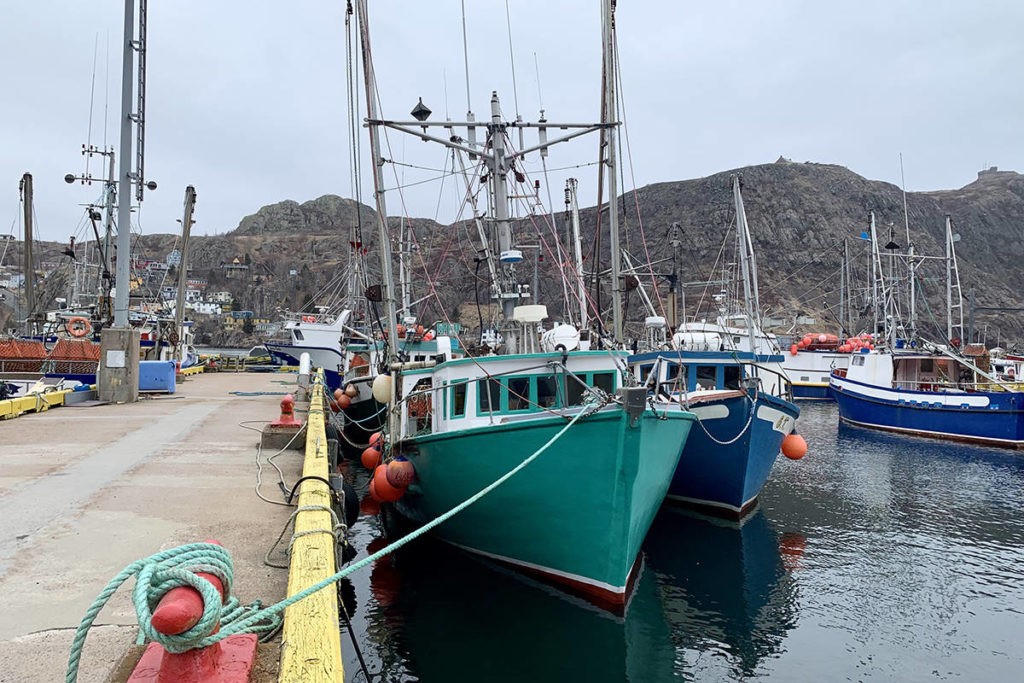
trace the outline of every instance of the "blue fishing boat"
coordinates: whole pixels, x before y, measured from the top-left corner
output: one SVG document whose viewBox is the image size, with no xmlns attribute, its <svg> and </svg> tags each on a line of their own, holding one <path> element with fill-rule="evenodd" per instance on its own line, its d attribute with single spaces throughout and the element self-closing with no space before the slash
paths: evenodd
<svg viewBox="0 0 1024 683">
<path fill-rule="evenodd" d="M 754 354 L 746 352 L 664 351 L 633 355 L 629 364 L 657 397 L 694 413 L 698 420 L 682 447 L 680 460 L 670 483 L 667 500 L 702 508 L 730 517 L 742 517 L 755 507 L 757 497 L 770 474 L 785 438 L 794 431 L 800 409 L 794 402 L 764 391 L 761 379 L 766 370 L 757 366 Z"/>
<path fill-rule="evenodd" d="M 887 269 L 879 248 L 872 214 L 871 236 L 882 299 L 885 303 L 881 338 L 873 350 L 864 349 L 852 356 L 849 368 L 831 372 L 830 386 L 836 398 L 841 420 L 854 425 L 909 434 L 1016 448 L 1024 447 L 1024 392 L 1021 385 L 1004 379 L 991 369 L 987 351 L 982 344 L 962 346 L 954 332 L 963 330 L 959 280 L 953 248 L 955 239 L 950 218 L 946 219 L 947 309 L 946 345 L 918 338 L 913 318 L 905 325 L 899 315 L 897 295 L 901 288 L 897 266 L 905 267 L 912 283 L 918 269 L 912 251 L 906 255 L 896 253 L 898 246 L 890 239 Z"/>
<path fill-rule="evenodd" d="M 752 510 L 784 442 L 794 430 L 800 409 L 792 402 L 788 379 L 782 368 L 783 358 L 774 336 L 765 332 L 761 324 L 756 268 L 738 177 L 732 178 L 738 237 L 738 261 L 742 264 L 743 312 L 738 314 L 724 307 L 717 323 L 685 322 L 664 348 L 630 356 L 629 364 L 638 380 L 646 385 L 656 403 L 668 409 L 689 410 L 697 415 L 697 423 L 682 447 L 681 457 L 669 487 L 668 500 L 704 508 L 722 515 L 740 518 Z M 662 327 L 662 319 L 648 318 L 648 328 Z"/>
</svg>

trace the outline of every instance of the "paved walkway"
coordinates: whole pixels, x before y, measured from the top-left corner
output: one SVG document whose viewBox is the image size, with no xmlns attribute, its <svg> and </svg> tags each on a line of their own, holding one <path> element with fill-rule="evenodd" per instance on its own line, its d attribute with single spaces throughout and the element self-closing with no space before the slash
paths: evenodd
<svg viewBox="0 0 1024 683">
<path fill-rule="evenodd" d="M 24 683 L 62 680 L 73 633 L 90 603 L 112 577 L 130 562 L 180 544 L 214 538 L 229 548 L 234 560 L 236 593 L 244 603 L 259 598 L 268 604 L 284 598 L 288 571 L 265 566 L 264 556 L 290 515 L 290 509 L 261 501 L 255 493 L 259 429 L 279 414 L 280 395 L 235 396 L 228 392 L 286 392 L 294 387 L 294 374 L 202 374 L 180 382 L 175 395 L 155 395 L 133 404 L 62 408 L 0 422 L 0 645 L 0 682 Z M 103 609 L 86 643 L 79 681 L 104 681 L 134 641 L 136 630 L 129 583 Z M 301 451 L 289 451 L 276 458 L 289 485 L 297 479 L 302 459 Z M 263 453 L 263 496 L 282 501 L 277 472 L 264 462 L 272 453 Z"/>
</svg>

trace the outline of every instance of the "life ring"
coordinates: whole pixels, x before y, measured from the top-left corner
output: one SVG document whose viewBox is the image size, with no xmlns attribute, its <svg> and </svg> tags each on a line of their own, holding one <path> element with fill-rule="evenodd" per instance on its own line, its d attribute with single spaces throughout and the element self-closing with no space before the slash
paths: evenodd
<svg viewBox="0 0 1024 683">
<path fill-rule="evenodd" d="M 84 337 L 90 334 L 92 330 L 92 326 L 90 322 L 86 317 L 76 316 L 67 320 L 65 327 L 67 331 L 71 336 L 79 338 Z"/>
</svg>

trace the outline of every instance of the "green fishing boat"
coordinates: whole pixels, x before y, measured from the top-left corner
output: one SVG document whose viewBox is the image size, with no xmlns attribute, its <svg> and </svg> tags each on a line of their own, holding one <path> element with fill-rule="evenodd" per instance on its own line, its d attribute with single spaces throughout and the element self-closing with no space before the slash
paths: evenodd
<svg viewBox="0 0 1024 683">
<path fill-rule="evenodd" d="M 622 352 L 579 351 L 570 353 L 538 353 L 449 361 L 433 368 L 402 372 L 402 439 L 395 448 L 413 463 L 417 479 L 397 502 L 397 510 L 417 524 L 427 523 L 490 485 L 551 441 L 550 447 L 510 479 L 434 530 L 443 540 L 554 582 L 600 605 L 614 609 L 625 604 L 636 572 L 639 548 L 664 497 L 695 415 L 687 412 L 657 413 L 647 407 L 645 388 L 620 388 Z M 585 414 L 556 439 L 559 432 L 583 410 Z"/>
</svg>

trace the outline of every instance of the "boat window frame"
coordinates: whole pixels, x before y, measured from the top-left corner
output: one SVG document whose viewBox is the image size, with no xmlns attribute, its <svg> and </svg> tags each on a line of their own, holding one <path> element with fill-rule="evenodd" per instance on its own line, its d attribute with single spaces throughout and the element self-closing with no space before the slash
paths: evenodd
<svg viewBox="0 0 1024 683">
<path fill-rule="evenodd" d="M 448 385 L 451 389 L 451 419 L 466 418 L 466 409 L 469 402 L 469 388 L 470 380 L 457 380 L 452 382 Z M 457 409 L 456 405 L 459 398 L 459 394 L 461 394 L 462 404 L 462 408 L 461 412 Z"/>
</svg>

